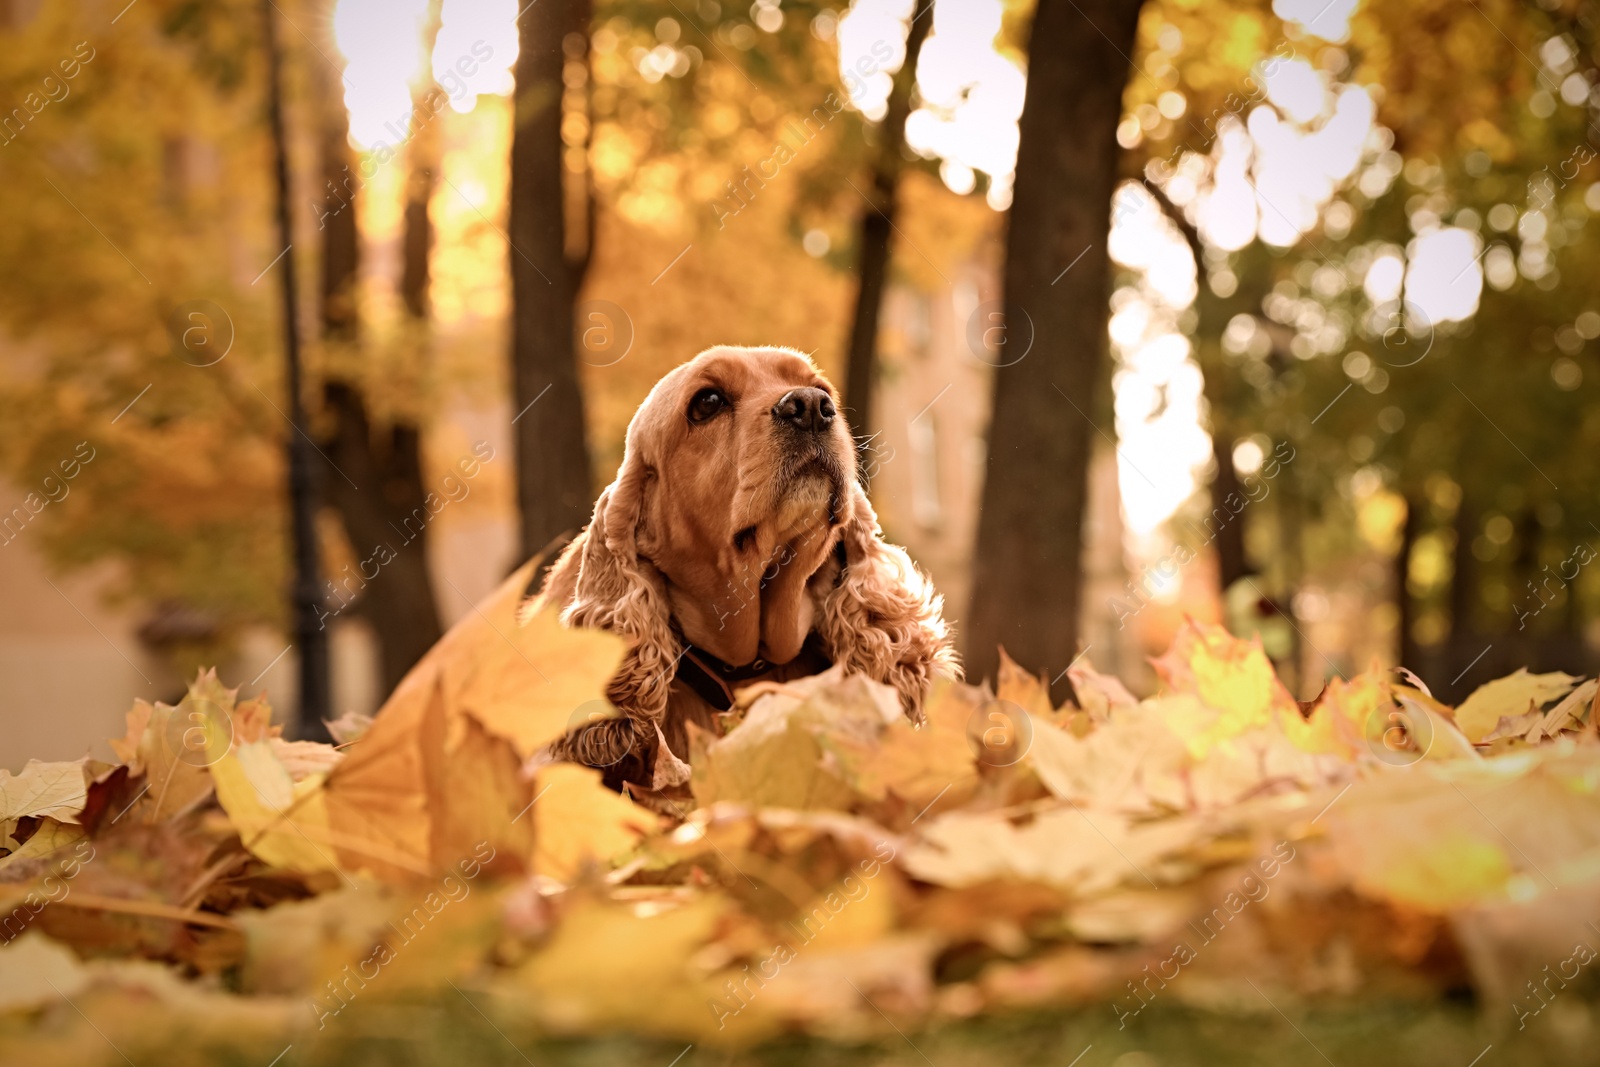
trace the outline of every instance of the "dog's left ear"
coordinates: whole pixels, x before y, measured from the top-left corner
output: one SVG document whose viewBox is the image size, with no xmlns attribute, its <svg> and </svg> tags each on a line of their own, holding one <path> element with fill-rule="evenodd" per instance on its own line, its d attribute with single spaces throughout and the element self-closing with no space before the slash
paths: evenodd
<svg viewBox="0 0 1600 1067">
<path fill-rule="evenodd" d="M 670 612 L 663 579 L 649 563 L 639 558 L 636 537 L 649 471 L 637 455 L 627 456 L 616 480 L 599 496 L 590 525 L 559 561 L 546 588 L 566 599 L 560 619 L 565 625 L 603 629 L 624 637 L 631 647 L 608 686 L 607 698 L 632 720 L 659 724 L 664 717 L 681 647 L 670 626 Z M 644 738 L 654 732 L 646 726 Z"/>
<path fill-rule="evenodd" d="M 833 589 L 820 591 L 820 607 L 815 627 L 833 661 L 896 688 L 908 717 L 921 722 L 921 705 L 935 677 L 960 678 L 961 668 L 942 615 L 942 598 L 901 547 L 884 542 L 877 517 L 860 485 L 851 484 L 851 516 L 843 530 L 841 540 L 845 555 L 842 573 Z"/>
</svg>

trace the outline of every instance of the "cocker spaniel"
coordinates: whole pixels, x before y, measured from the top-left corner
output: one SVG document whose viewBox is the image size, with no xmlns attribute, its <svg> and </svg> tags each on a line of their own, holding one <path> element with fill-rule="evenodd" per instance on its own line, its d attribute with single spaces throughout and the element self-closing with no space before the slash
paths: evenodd
<svg viewBox="0 0 1600 1067">
<path fill-rule="evenodd" d="M 564 625 L 601 628 L 627 638 L 629 649 L 606 694 L 623 715 L 579 726 L 552 747 L 549 756 L 602 768 L 614 789 L 626 781 L 651 790 L 679 785 L 687 778 L 687 722 L 713 728 L 716 712 L 731 707 L 736 690 L 757 680 L 782 681 L 841 664 L 896 689 L 907 717 L 920 722 L 922 703 L 935 677 L 960 678 L 960 667 L 941 614 L 942 599 L 901 548 L 884 542 L 874 511 L 858 481 L 855 445 L 832 385 L 806 356 L 782 347 L 714 347 L 670 372 L 656 384 L 629 423 L 622 466 L 596 503 L 590 524 L 554 562 L 537 602 L 558 605 Z"/>
</svg>

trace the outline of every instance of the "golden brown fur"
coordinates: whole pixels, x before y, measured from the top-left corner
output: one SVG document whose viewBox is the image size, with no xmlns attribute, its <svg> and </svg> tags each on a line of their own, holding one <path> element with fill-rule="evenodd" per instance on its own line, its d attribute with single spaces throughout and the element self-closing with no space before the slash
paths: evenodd
<svg viewBox="0 0 1600 1067">
<path fill-rule="evenodd" d="M 553 755 L 601 766 L 611 765 L 625 752 L 646 753 L 641 769 L 655 787 L 682 780 L 682 763 L 660 752 L 669 743 L 681 758 L 682 716 L 703 719 L 705 710 L 675 681 L 686 642 L 729 665 L 796 665 L 809 636 L 827 658 L 894 687 L 914 720 L 934 676 L 958 677 L 961 672 L 940 614 L 941 600 L 901 548 L 883 542 L 875 513 L 857 481 L 854 443 L 832 386 L 807 357 L 789 349 L 716 347 L 675 369 L 658 382 L 630 422 L 622 467 L 596 504 L 590 526 L 559 556 L 546 581 L 542 595 L 560 605 L 564 624 L 602 628 L 628 638 L 630 649 L 607 692 L 624 717 L 578 731 L 556 746 Z M 722 408 L 706 392 L 717 391 L 726 403 Z"/>
</svg>

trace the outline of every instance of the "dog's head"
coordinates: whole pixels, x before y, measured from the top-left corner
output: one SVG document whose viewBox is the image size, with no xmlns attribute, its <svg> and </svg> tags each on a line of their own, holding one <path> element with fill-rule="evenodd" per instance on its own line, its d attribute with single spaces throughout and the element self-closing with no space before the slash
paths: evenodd
<svg viewBox="0 0 1600 1067">
<path fill-rule="evenodd" d="M 716 347 L 668 373 L 652 390 L 630 422 L 622 467 L 596 504 L 591 524 L 552 569 L 545 594 L 563 606 L 563 622 L 612 630 L 630 638 L 630 654 L 608 689 L 611 700 L 632 717 L 660 718 L 684 640 L 733 665 L 789 662 L 814 631 L 832 659 L 896 687 L 913 717 L 933 675 L 958 672 L 936 596 L 901 548 L 884 543 L 872 508 L 857 481 L 854 443 L 833 386 L 807 357 L 790 349 Z"/>
<path fill-rule="evenodd" d="M 617 493 L 607 505 L 618 512 L 637 507 L 636 552 L 663 575 L 673 617 L 687 640 L 731 664 L 742 665 L 759 658 L 779 664 L 793 659 L 811 628 L 816 605 L 805 586 L 830 555 L 854 509 L 855 458 L 852 438 L 832 385 L 806 357 L 787 350 L 714 348 L 668 374 L 652 391 L 631 422 L 619 485 L 629 483 L 628 494 Z"/>
</svg>

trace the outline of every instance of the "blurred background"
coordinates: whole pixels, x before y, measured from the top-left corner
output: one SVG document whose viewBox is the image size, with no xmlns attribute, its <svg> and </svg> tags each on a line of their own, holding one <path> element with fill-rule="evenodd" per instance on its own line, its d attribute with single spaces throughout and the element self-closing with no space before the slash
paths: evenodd
<svg viewBox="0 0 1600 1067">
<path fill-rule="evenodd" d="M 784 344 L 809 352 L 843 389 L 879 516 L 942 588 L 974 675 L 993 674 L 997 644 L 1064 694 L 1066 667 L 1086 663 L 1150 692 L 1149 666 L 1186 614 L 1259 636 L 1298 698 L 1376 661 L 1406 664 L 1448 701 L 1515 667 L 1597 671 L 1600 509 L 1590 478 L 1600 428 L 1596 8 L 1570 0 L 856 0 L 852 3 L 691 0 L 0 0 L 0 764 L 98 754 L 134 698 L 174 700 L 201 664 L 307 720 L 373 711 L 418 655 L 522 560 L 580 525 L 618 464 L 626 421 L 658 376 L 712 343 Z"/>
</svg>

